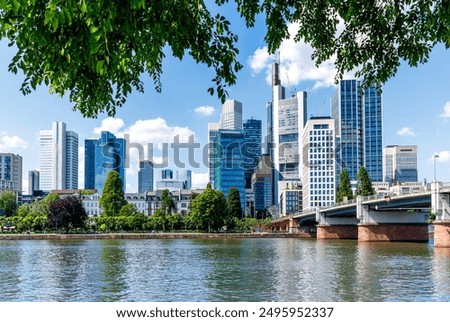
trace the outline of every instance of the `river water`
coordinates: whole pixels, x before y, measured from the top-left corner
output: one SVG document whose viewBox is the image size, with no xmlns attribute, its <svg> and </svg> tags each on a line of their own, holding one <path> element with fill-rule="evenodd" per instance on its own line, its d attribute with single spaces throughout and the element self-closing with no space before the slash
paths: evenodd
<svg viewBox="0 0 450 322">
<path fill-rule="evenodd" d="M 0 241 L 0 301 L 163 301 L 287 301 L 450 301 L 450 249 L 435 249 L 432 243 L 360 243 L 346 240 L 326 241 L 303 239 L 186 239 L 178 240 L 94 240 L 72 241 Z"/>
</svg>

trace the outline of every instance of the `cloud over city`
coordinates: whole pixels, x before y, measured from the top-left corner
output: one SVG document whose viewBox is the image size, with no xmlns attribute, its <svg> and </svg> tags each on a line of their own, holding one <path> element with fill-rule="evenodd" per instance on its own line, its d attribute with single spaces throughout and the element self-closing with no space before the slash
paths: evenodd
<svg viewBox="0 0 450 322">
<path fill-rule="evenodd" d="M 103 131 L 108 131 L 112 133 L 118 133 L 125 125 L 124 121 L 119 118 L 115 118 L 109 117 L 102 120 L 101 125 L 100 127 L 96 127 L 93 132 L 96 134 L 100 134 Z"/>
<path fill-rule="evenodd" d="M 416 136 L 416 134 L 413 130 L 412 128 L 406 127 L 402 127 L 401 129 L 397 131 L 397 135 L 405 137 L 408 136 L 412 136 L 412 137 Z"/>
<path fill-rule="evenodd" d="M 210 116 L 215 112 L 215 108 L 211 106 L 200 106 L 196 108 L 195 107 L 194 112 L 203 116 Z"/>
<path fill-rule="evenodd" d="M 314 83 L 312 90 L 334 86 L 334 78 L 336 74 L 336 69 L 334 65 L 335 61 L 334 57 L 317 66 L 311 58 L 314 50 L 311 46 L 303 41 L 296 42 L 294 38 L 299 27 L 299 23 L 291 23 L 288 29 L 291 37 L 281 43 L 278 53 L 280 62 L 280 76 L 282 83 L 286 86 L 293 86 L 297 85 L 302 81 L 313 81 Z M 266 76 L 266 80 L 270 85 L 271 81 L 271 64 L 275 61 L 275 57 L 268 53 L 268 47 L 264 46 L 256 49 L 253 54 L 249 59 L 248 62 L 253 73 L 257 74 L 265 70 Z M 353 73 L 349 73 L 343 78 L 353 77 Z M 338 27 L 338 31 L 342 28 Z"/>
<path fill-rule="evenodd" d="M 28 147 L 28 143 L 19 137 L 15 135 L 12 136 L 4 135 L 0 138 L 0 152 L 11 152 L 12 149 L 25 149 Z"/>
</svg>

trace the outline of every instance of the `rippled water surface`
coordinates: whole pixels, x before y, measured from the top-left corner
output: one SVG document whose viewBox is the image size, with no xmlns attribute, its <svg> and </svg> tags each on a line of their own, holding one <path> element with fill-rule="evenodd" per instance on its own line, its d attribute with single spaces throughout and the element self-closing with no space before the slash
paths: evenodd
<svg viewBox="0 0 450 322">
<path fill-rule="evenodd" d="M 0 301 L 290 301 L 450 301 L 450 249 L 435 249 L 432 244 L 398 243 L 359 243 L 355 241 L 324 241 L 297 239 L 232 239 L 210 240 L 185 239 L 181 240 L 103 240 L 71 241 L 0 241 L 0 261 L 1 283 Z"/>
</svg>

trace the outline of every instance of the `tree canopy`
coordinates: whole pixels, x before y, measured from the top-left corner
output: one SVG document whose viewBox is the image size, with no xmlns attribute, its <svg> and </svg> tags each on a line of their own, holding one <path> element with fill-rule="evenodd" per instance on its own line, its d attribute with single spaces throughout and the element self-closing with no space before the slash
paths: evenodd
<svg viewBox="0 0 450 322">
<path fill-rule="evenodd" d="M 109 216 L 117 216 L 121 210 L 127 203 L 124 196 L 123 183 L 121 178 L 118 172 L 113 170 L 108 173 L 101 196 L 99 201 L 99 205 L 102 210 L 102 215 Z"/>
<path fill-rule="evenodd" d="M 214 190 L 208 187 L 192 201 L 191 210 L 191 215 L 193 219 L 201 228 L 210 230 L 211 229 L 217 230 L 226 224 L 227 214 L 227 201 L 223 193 L 219 191 Z"/>
<path fill-rule="evenodd" d="M 69 92 L 69 99 L 84 116 L 93 117 L 104 111 L 112 117 L 134 89 L 142 93 L 145 88 L 140 76 L 145 73 L 150 74 L 157 92 L 161 90 L 161 76 L 165 54 L 169 52 L 181 60 L 187 53 L 197 62 L 206 65 L 214 70 L 213 86 L 207 90 L 212 94 L 216 93 L 221 100 L 226 99 L 226 87 L 235 84 L 237 72 L 243 67 L 238 61 L 237 35 L 231 31 L 232 27 L 225 16 L 210 13 L 214 5 L 222 5 L 230 0 L 217 0 L 206 3 L 202 0 L 173 0 L 157 1 L 135 0 L 125 1 L 83 0 L 52 0 L 46 1 L 24 0 L 4 1 L 0 2 L 0 38 L 5 38 L 18 49 L 9 66 L 9 70 L 15 73 L 21 70 L 25 76 L 21 89 L 25 95 L 43 83 L 49 87 L 51 92 L 62 96 Z M 383 83 L 395 74 L 403 59 L 413 67 L 426 62 L 433 47 L 440 42 L 449 47 L 450 8 L 447 1 L 407 0 L 374 1 L 360 0 L 336 1 L 332 0 L 314 1 L 235 0 L 239 14 L 244 18 L 248 27 L 254 27 L 257 15 L 264 15 L 267 28 L 265 39 L 270 53 L 274 53 L 285 39 L 294 36 L 296 41 L 303 40 L 314 48 L 312 57 L 318 65 L 334 57 L 337 70 L 336 79 L 340 79 L 346 71 L 357 70 L 356 77 L 363 76 L 366 84 Z M 294 23 L 299 26 L 295 35 L 290 35 L 287 28 Z"/>
<path fill-rule="evenodd" d="M 239 219 L 243 217 L 242 214 L 243 214 L 242 209 L 239 191 L 237 188 L 233 187 L 229 189 L 227 200 L 227 206 L 228 216 L 231 218 L 237 218 Z"/>
<path fill-rule="evenodd" d="M 4 215 L 6 217 L 13 216 L 15 213 L 17 209 L 17 203 L 16 199 L 17 199 L 16 195 L 12 192 L 8 191 L 5 191 L 0 194 L 0 215 Z"/>
<path fill-rule="evenodd" d="M 70 197 L 61 198 L 51 203 L 49 207 L 48 220 L 48 227 L 56 230 L 61 229 L 68 230 L 72 228 L 80 228 L 84 226 L 87 215 L 81 201 L 78 197 L 72 196 L 68 196 Z"/>
<path fill-rule="evenodd" d="M 362 166 L 361 166 L 359 170 L 357 175 L 359 180 L 360 180 L 359 187 L 359 194 L 363 196 L 369 196 L 374 194 L 375 190 L 373 189 L 372 182 L 368 173 L 366 169 Z"/>
<path fill-rule="evenodd" d="M 339 185 L 336 196 L 336 202 L 342 202 L 346 197 L 348 201 L 349 200 L 353 198 L 353 194 L 351 188 L 351 183 L 349 177 L 348 169 L 343 169 L 340 174 L 340 178 Z"/>
</svg>

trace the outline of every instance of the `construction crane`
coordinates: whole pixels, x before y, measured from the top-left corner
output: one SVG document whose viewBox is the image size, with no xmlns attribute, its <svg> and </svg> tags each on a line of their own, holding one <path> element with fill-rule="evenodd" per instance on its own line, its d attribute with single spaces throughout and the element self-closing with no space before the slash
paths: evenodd
<svg viewBox="0 0 450 322">
<path fill-rule="evenodd" d="M 296 92 L 297 92 L 296 88 L 291 86 L 287 70 L 286 71 L 286 76 L 289 89 L 290 89 L 291 97 L 295 97 Z"/>
</svg>

